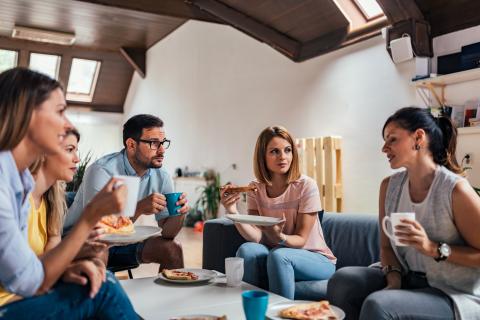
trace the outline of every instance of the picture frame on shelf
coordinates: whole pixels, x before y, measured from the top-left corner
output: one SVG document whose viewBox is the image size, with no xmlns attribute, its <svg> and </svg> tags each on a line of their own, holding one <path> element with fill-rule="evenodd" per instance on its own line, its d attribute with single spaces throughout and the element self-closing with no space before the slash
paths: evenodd
<svg viewBox="0 0 480 320">
<path fill-rule="evenodd" d="M 475 99 L 476 100 L 470 100 L 465 103 L 464 114 L 464 126 L 466 127 L 470 126 L 470 119 L 476 119 L 478 113 L 477 109 L 479 109 L 479 100 Z"/>
</svg>

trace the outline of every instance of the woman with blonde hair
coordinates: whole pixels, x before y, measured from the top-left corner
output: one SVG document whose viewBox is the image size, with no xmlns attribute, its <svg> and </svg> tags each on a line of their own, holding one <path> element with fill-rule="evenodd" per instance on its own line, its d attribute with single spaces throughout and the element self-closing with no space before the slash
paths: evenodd
<svg viewBox="0 0 480 320">
<path fill-rule="evenodd" d="M 41 256 L 37 256 L 29 246 L 27 239 L 27 223 L 29 207 L 28 197 L 35 185 L 28 168 L 41 155 L 51 156 L 61 152 L 61 146 L 66 130 L 70 125 L 64 114 L 66 103 L 62 87 L 57 81 L 39 73 L 23 68 L 14 68 L 0 74 L 0 244 L 0 286 L 16 296 L 0 296 L 0 315 L 5 319 L 32 318 L 70 318 L 79 319 L 95 317 L 105 319 L 138 319 L 132 306 L 121 287 L 112 275 L 108 274 L 109 281 L 103 282 L 101 269 L 87 260 L 72 262 L 89 236 L 92 229 L 102 216 L 121 211 L 124 205 L 125 187 L 113 188 L 116 179 L 110 180 L 85 209 L 80 220 L 71 232 L 57 246 Z M 92 291 L 88 287 L 71 284 L 86 276 L 91 283 Z"/>
<path fill-rule="evenodd" d="M 292 137 L 284 127 L 274 126 L 263 130 L 257 140 L 254 157 L 254 172 L 257 180 L 250 183 L 258 190 L 247 194 L 248 214 L 281 218 L 285 221 L 271 227 L 259 227 L 252 225 L 235 223 L 236 228 L 246 241 L 238 250 L 236 256 L 244 258 L 245 275 L 244 281 L 267 289 L 267 283 L 262 282 L 268 279 L 268 290 L 290 299 L 294 299 L 295 281 L 318 280 L 328 279 L 335 271 L 336 258 L 326 244 L 324 238 L 318 215 L 322 211 L 319 190 L 314 180 L 300 173 L 300 169 L 298 153 Z M 239 213 L 236 204 L 239 199 L 239 193 L 229 192 L 229 184 L 222 191 L 221 201 L 228 213 Z"/>
</svg>

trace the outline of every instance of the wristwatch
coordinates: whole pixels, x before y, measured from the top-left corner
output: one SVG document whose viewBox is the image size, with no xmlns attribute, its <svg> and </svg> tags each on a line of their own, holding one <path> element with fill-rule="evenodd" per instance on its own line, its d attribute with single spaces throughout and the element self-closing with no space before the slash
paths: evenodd
<svg viewBox="0 0 480 320">
<path fill-rule="evenodd" d="M 449 245 L 443 242 L 440 242 L 437 248 L 438 256 L 433 259 L 438 262 L 446 260 L 450 255 L 451 253 L 451 249 Z"/>
<path fill-rule="evenodd" d="M 397 272 L 401 275 L 402 275 L 402 271 L 401 268 L 391 265 L 386 265 L 382 267 L 382 270 L 385 276 L 389 273 L 392 272 Z"/>
<path fill-rule="evenodd" d="M 287 236 L 285 234 L 282 234 L 280 235 L 281 239 L 278 244 L 280 246 L 284 246 L 286 242 L 287 238 Z M 283 235 L 283 237 L 281 236 Z"/>
</svg>

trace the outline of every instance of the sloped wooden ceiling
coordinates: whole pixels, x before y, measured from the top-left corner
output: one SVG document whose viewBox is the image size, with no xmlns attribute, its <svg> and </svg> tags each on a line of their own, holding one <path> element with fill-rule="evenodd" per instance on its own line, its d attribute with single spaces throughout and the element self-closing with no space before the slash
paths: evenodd
<svg viewBox="0 0 480 320">
<path fill-rule="evenodd" d="M 82 105 L 97 110 L 122 112 L 125 99 L 134 69 L 143 77 L 149 73 L 146 69 L 146 51 L 190 19 L 230 25 L 265 43 L 294 61 L 300 62 L 377 35 L 382 27 L 389 26 L 387 34 L 390 40 L 408 33 L 412 36 L 414 51 L 421 56 L 432 56 L 431 41 L 432 37 L 466 28 L 480 24 L 480 0 L 377 0 L 386 15 L 366 23 L 361 27 L 351 26 L 345 5 L 352 6 L 351 0 L 77 0 L 0 0 L 0 48 L 19 49 L 19 62 L 28 66 L 28 53 L 33 50 L 63 55 L 60 78 L 66 85 L 72 57 L 94 58 L 102 61 L 97 90 L 92 103 Z M 49 45 L 11 39 L 12 28 L 16 25 L 75 33 L 77 41 L 73 47 Z"/>
</svg>

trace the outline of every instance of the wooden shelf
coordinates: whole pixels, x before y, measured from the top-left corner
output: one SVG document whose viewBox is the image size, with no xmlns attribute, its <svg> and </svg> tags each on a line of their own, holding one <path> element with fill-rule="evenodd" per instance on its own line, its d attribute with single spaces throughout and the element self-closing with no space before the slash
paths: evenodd
<svg viewBox="0 0 480 320">
<path fill-rule="evenodd" d="M 444 86 L 464 82 L 475 80 L 480 80 L 480 68 L 476 68 L 464 71 L 440 76 L 431 78 L 418 80 L 413 82 L 417 87 L 422 86 L 434 85 L 435 86 Z"/>
<path fill-rule="evenodd" d="M 458 128 L 458 133 L 459 135 L 476 134 L 480 134 L 480 126 L 475 126 L 477 127 L 464 127 Z"/>
</svg>

